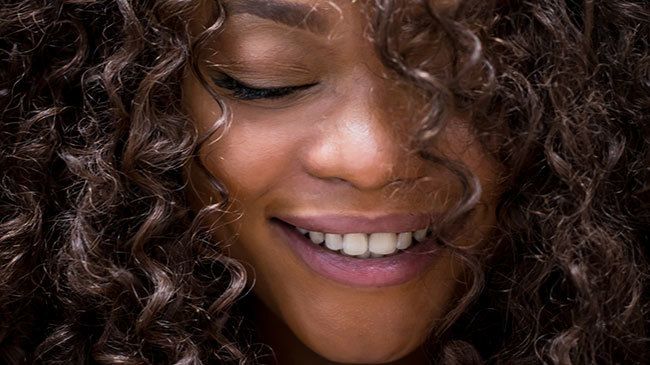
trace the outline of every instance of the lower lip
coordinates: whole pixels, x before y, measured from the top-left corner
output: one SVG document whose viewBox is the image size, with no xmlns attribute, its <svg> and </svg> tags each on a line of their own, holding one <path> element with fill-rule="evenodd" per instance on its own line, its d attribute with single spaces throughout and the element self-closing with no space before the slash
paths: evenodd
<svg viewBox="0 0 650 365">
<path fill-rule="evenodd" d="M 347 286 L 368 287 L 381 287 L 399 285 L 410 281 L 420 276 L 427 268 L 431 267 L 435 259 L 440 256 L 442 249 L 437 243 L 435 239 L 430 239 L 415 244 L 407 249 L 395 255 L 377 258 L 370 258 L 362 259 L 354 257 L 347 257 L 329 250 L 321 245 L 315 244 L 301 234 L 293 227 L 281 221 L 271 220 L 271 225 L 285 238 L 293 252 L 312 270 L 321 276 Z"/>
</svg>

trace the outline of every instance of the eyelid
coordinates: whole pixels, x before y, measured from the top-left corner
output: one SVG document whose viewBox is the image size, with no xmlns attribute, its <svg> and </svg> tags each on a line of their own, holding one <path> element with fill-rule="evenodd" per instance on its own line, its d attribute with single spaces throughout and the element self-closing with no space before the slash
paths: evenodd
<svg viewBox="0 0 650 365">
<path fill-rule="evenodd" d="M 230 75 L 226 73 L 221 71 L 218 75 L 222 77 L 213 77 L 213 79 L 217 85 L 226 89 L 231 89 L 231 87 L 224 85 L 229 83 L 234 85 L 231 86 L 236 86 L 243 87 L 256 90 L 263 89 L 266 87 L 259 87 L 251 85 L 237 79 Z"/>
<path fill-rule="evenodd" d="M 300 84 L 270 85 L 254 85 L 250 83 L 233 76 L 230 74 L 223 71 L 218 71 L 218 75 L 223 77 L 212 77 L 216 81 L 228 81 L 236 84 L 237 86 L 255 90 L 266 90 L 270 89 L 291 88 L 301 88 L 316 85 L 318 82 L 312 82 Z"/>
<path fill-rule="evenodd" d="M 221 78 L 215 77 L 213 79 L 216 85 L 222 88 L 233 92 L 231 97 L 242 100 L 262 100 L 281 99 L 292 95 L 298 92 L 312 87 L 319 83 L 314 83 L 299 85 L 295 85 L 271 87 L 261 87 L 242 82 L 226 73 L 220 72 L 222 76 Z"/>
<path fill-rule="evenodd" d="M 208 69 L 214 74 L 224 74 L 238 80 L 243 84 L 249 86 L 255 86 L 258 88 L 271 88 L 277 85 L 300 85 L 309 83 L 313 80 L 315 72 L 314 67 L 311 67 L 295 59 L 288 60 L 272 58 L 266 55 L 262 57 L 252 55 L 243 59 L 232 60 L 217 62 L 213 60 L 208 60 Z"/>
</svg>

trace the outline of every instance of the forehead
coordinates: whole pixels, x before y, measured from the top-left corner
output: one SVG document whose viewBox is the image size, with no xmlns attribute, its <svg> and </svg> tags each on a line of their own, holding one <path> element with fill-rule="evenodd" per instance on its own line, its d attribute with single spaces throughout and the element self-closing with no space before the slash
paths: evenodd
<svg viewBox="0 0 650 365">
<path fill-rule="evenodd" d="M 229 18 L 243 18 L 247 21 L 256 22 L 263 20 L 277 23 L 288 27 L 305 30 L 321 36 L 334 34 L 344 28 L 361 24 L 367 19 L 367 11 L 366 0 L 224 0 L 222 4 Z"/>
<path fill-rule="evenodd" d="M 336 4 L 330 1 L 306 0 L 231 0 L 223 3 L 227 13 L 232 16 L 245 14 L 267 20 L 283 24 L 292 27 L 302 28 L 317 33 L 325 33 L 332 28 L 331 19 L 331 13 L 332 9 L 336 9 L 342 11 Z"/>
</svg>

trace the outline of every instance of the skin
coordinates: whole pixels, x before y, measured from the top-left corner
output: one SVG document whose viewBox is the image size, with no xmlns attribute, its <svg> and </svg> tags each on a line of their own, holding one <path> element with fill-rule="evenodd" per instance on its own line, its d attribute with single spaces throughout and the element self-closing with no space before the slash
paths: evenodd
<svg viewBox="0 0 650 365">
<path fill-rule="evenodd" d="M 395 82 L 389 70 L 382 66 L 366 34 L 367 20 L 358 3 L 292 0 L 308 4 L 328 19 L 328 29 L 318 34 L 305 29 L 288 26 L 246 14 L 230 16 L 222 33 L 211 42 L 206 62 L 222 66 L 230 76 L 261 88 L 319 83 L 285 98 L 269 100 L 236 100 L 228 90 L 218 89 L 233 113 L 229 128 L 213 133 L 200 149 L 200 158 L 207 170 L 227 187 L 233 200 L 231 211 L 224 217 L 212 217 L 215 239 L 228 241 L 229 255 L 246 263 L 254 296 L 250 310 L 262 339 L 273 347 L 280 364 L 375 363 L 426 363 L 421 349 L 428 336 L 445 318 L 456 295 L 463 292 L 465 267 L 445 250 L 422 275 L 404 284 L 385 287 L 349 287 L 320 276 L 309 269 L 272 230 L 268 219 L 281 214 L 310 215 L 333 213 L 365 216 L 412 212 L 445 212 L 458 196 L 458 183 L 444 168 L 427 163 L 408 148 L 409 136 L 413 133 L 419 97 L 415 91 Z M 463 162 L 480 180 L 483 191 L 480 204 L 454 244 L 482 246 L 493 225 L 500 167 L 475 140 L 467 119 L 455 114 L 439 137 L 435 149 L 444 156 Z M 202 134 L 208 132 L 223 112 L 192 74 L 188 73 L 183 85 L 185 107 Z M 189 166 L 190 186 L 187 190 L 196 209 L 218 201 L 218 196 L 197 166 Z M 215 75 L 215 67 L 205 67 L 207 76 Z"/>
</svg>

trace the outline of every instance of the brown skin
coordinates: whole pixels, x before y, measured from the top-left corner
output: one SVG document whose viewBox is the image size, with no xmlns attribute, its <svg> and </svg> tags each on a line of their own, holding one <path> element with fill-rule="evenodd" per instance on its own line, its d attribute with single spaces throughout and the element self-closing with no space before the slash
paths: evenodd
<svg viewBox="0 0 650 365">
<path fill-rule="evenodd" d="M 462 264 L 445 252 L 419 277 L 404 284 L 387 287 L 363 288 L 345 286 L 313 273 L 270 228 L 269 218 L 283 214 L 305 215 L 334 213 L 368 215 L 414 212 L 445 211 L 458 194 L 456 180 L 441 167 L 429 164 L 410 151 L 407 137 L 412 133 L 417 94 L 397 85 L 380 62 L 364 32 L 366 17 L 358 7 L 348 1 L 335 2 L 342 12 L 325 2 L 314 1 L 317 9 L 328 17 L 330 29 L 321 35 L 243 14 L 229 18 L 224 31 L 214 42 L 214 52 L 207 61 L 227 65 L 223 69 L 237 79 L 259 87 L 293 86 L 318 82 L 315 86 L 280 99 L 264 100 L 237 100 L 227 91 L 221 90 L 232 111 L 232 123 L 225 133 L 217 132 L 200 149 L 200 158 L 207 169 L 229 189 L 235 205 L 226 225 L 220 223 L 214 234 L 220 239 L 232 237 L 229 255 L 249 264 L 250 277 L 255 277 L 254 294 L 258 301 L 254 310 L 262 339 L 271 344 L 281 364 L 360 363 L 425 363 L 420 348 L 429 333 L 450 309 L 450 302 L 461 289 Z M 462 161 L 480 180 L 483 190 L 480 207 L 456 242 L 460 246 L 480 243 L 493 226 L 499 167 L 474 139 L 466 120 L 458 116 L 452 119 L 440 137 L 436 150 L 448 157 Z M 222 111 L 189 72 L 184 82 L 184 104 L 201 132 L 206 132 Z M 192 194 L 197 206 L 214 202 L 218 195 L 210 188 L 205 175 L 191 168 Z M 395 189 L 395 182 L 403 183 L 410 188 Z"/>
</svg>

